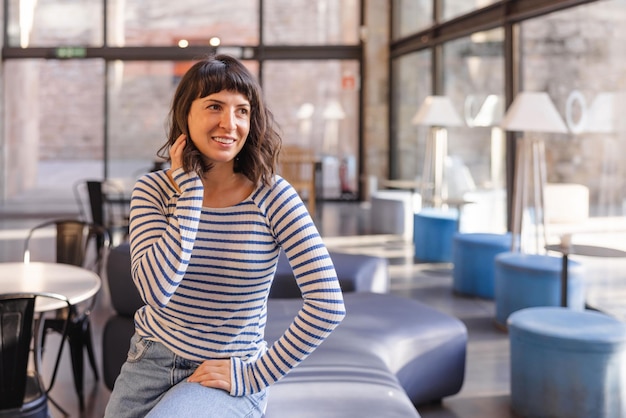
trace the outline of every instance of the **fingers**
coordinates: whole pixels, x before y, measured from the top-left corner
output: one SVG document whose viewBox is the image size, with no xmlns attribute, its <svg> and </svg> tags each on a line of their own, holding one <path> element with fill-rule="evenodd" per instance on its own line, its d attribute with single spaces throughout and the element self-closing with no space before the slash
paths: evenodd
<svg viewBox="0 0 626 418">
<path fill-rule="evenodd" d="M 186 143 L 187 135 L 181 134 L 170 148 L 169 152 L 171 160 L 171 170 L 173 171 L 178 168 L 182 167 L 182 156 Z"/>
<path fill-rule="evenodd" d="M 189 382 L 196 382 L 206 387 L 218 388 L 230 392 L 231 387 L 230 368 L 230 359 L 225 359 L 223 360 L 207 360 L 200 365 L 188 379 Z"/>
</svg>

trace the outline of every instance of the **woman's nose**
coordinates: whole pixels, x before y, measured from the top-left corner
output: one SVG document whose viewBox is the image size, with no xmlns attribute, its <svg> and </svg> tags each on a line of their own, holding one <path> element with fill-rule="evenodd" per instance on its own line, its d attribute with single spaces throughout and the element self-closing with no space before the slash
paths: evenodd
<svg viewBox="0 0 626 418">
<path fill-rule="evenodd" d="M 220 123 L 221 127 L 226 128 L 224 129 L 232 130 L 236 126 L 235 111 L 233 110 L 227 110 L 223 112 L 222 117 Z"/>
</svg>

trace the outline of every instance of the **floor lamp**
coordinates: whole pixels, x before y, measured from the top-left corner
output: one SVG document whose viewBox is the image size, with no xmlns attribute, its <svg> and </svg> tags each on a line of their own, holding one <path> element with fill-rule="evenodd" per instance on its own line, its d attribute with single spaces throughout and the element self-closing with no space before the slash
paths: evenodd
<svg viewBox="0 0 626 418">
<path fill-rule="evenodd" d="M 619 206 L 615 206 L 620 197 L 619 188 L 619 182 L 612 176 L 619 176 L 623 173 L 619 166 L 620 147 L 617 140 L 618 120 L 615 110 L 617 98 L 614 92 L 601 92 L 596 95 L 588 110 L 582 132 L 602 140 L 602 165 L 599 182 L 598 203 L 599 209 L 604 216 L 612 216 L 619 215 L 623 209 Z"/>
<path fill-rule="evenodd" d="M 411 121 L 415 125 L 426 126 L 430 128 L 426 143 L 424 167 L 421 184 L 422 201 L 431 203 L 436 208 L 441 207 L 447 201 L 447 188 L 444 177 L 445 161 L 447 154 L 447 127 L 454 126 L 463 126 L 463 122 L 448 97 L 444 96 L 428 96 L 424 101 Z"/>
<path fill-rule="evenodd" d="M 545 252 L 546 237 L 544 192 L 546 180 L 545 146 L 543 140 L 533 136 L 517 138 L 513 196 L 512 233 L 513 237 L 511 251 L 529 252 L 539 254 Z M 567 133 L 566 125 L 546 92 L 520 92 L 507 111 L 501 125 L 504 130 L 511 131 L 553 133 Z M 532 239 L 534 245 L 530 246 L 528 241 Z"/>
<path fill-rule="evenodd" d="M 486 98 L 472 122 L 474 126 L 491 128 L 491 139 L 490 148 L 491 152 L 490 161 L 490 169 L 491 187 L 495 189 L 501 189 L 504 185 L 505 142 L 503 130 L 500 126 L 504 113 L 504 99 L 501 95 L 489 94 Z"/>
</svg>

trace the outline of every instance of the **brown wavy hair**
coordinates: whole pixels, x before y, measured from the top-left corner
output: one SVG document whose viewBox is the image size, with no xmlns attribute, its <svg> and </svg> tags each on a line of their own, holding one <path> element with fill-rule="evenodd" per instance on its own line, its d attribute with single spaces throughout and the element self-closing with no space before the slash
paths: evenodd
<svg viewBox="0 0 626 418">
<path fill-rule="evenodd" d="M 250 130 L 246 141 L 242 149 L 235 159 L 234 171 L 242 173 L 255 184 L 269 185 L 275 172 L 282 140 L 276 128 L 276 124 L 272 113 L 267 107 L 258 81 L 237 58 L 221 54 L 198 61 L 185 73 L 176 89 L 169 114 L 169 130 L 167 142 L 158 150 L 157 155 L 170 162 L 169 150 L 179 136 L 184 133 L 189 138 L 187 120 L 193 101 L 224 90 L 237 92 L 245 96 L 251 104 Z M 201 176 L 212 168 L 191 140 L 188 140 L 183 153 L 183 169 L 187 172 L 195 171 Z"/>
</svg>

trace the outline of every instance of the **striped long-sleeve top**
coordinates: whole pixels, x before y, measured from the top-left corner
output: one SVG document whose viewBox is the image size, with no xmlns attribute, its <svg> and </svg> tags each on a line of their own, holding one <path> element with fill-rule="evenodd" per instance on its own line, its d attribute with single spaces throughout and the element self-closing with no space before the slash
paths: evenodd
<svg viewBox="0 0 626 418">
<path fill-rule="evenodd" d="M 231 358 L 231 395 L 240 396 L 260 391 L 280 379 L 305 358 L 323 341 L 345 316 L 343 299 L 333 264 L 318 232 L 296 191 L 287 181 L 277 175 L 272 186 L 258 185 L 249 197 L 234 206 L 223 208 L 202 207 L 203 187 L 198 175 L 178 169 L 173 174 L 174 185 L 164 171 L 149 173 L 138 179 L 131 198 L 130 235 L 133 279 L 145 304 L 135 315 L 135 324 L 138 334 L 148 339 L 157 340 L 181 357 L 199 362 L 209 359 Z M 269 347 L 264 340 L 268 296 L 281 247 L 290 262 L 303 297 L 303 306 L 282 337 Z"/>
</svg>

